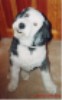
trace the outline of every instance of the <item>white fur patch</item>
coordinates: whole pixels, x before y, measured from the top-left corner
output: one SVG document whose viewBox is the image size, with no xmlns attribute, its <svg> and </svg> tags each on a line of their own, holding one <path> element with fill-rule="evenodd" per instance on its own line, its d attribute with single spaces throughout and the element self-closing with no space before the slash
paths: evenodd
<svg viewBox="0 0 62 100">
<path fill-rule="evenodd" d="M 12 53 L 11 58 L 13 62 L 13 63 L 19 67 L 20 67 L 25 70 L 28 71 L 29 71 L 36 67 L 39 67 L 42 63 L 46 56 L 46 49 L 45 45 L 40 47 L 38 47 L 34 50 L 36 51 L 33 51 L 32 55 L 29 50 L 26 46 L 20 45 L 19 44 L 17 48 L 18 56 L 13 55 Z"/>
</svg>

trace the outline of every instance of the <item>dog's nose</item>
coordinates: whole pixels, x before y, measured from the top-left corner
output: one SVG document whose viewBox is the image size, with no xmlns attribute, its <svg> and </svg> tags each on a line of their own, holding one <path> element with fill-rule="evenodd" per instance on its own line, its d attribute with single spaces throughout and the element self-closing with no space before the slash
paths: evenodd
<svg viewBox="0 0 62 100">
<path fill-rule="evenodd" d="M 20 23 L 19 26 L 20 29 L 24 29 L 25 28 L 25 24 L 24 23 Z"/>
</svg>

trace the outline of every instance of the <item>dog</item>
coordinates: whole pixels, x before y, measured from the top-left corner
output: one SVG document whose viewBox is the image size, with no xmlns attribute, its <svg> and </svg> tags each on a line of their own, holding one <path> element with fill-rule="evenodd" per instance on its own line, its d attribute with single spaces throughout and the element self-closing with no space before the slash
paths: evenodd
<svg viewBox="0 0 62 100">
<path fill-rule="evenodd" d="M 49 63 L 48 59 L 47 54 L 46 46 L 51 39 L 50 26 L 49 22 L 45 16 L 37 10 L 31 7 L 27 7 L 29 8 L 24 9 L 22 12 L 17 15 L 14 21 L 12 26 L 14 31 L 14 35 L 12 41 L 10 49 L 10 65 L 11 63 L 10 71 L 10 81 L 8 87 L 8 91 L 13 92 L 11 91 L 15 91 L 18 85 L 19 81 L 19 74 L 21 69 L 21 74 L 24 80 L 27 80 L 29 77 L 29 72 L 35 69 L 35 68 L 39 68 L 40 70 L 40 74 L 42 77 L 44 85 L 46 89 L 49 93 L 55 94 L 57 92 L 57 88 L 53 81 L 52 80 L 49 70 Z"/>
</svg>

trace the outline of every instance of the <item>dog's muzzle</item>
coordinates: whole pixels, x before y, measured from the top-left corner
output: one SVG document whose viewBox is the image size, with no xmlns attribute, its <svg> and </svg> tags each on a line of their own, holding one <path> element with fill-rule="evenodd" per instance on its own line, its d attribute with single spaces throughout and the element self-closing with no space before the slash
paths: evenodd
<svg viewBox="0 0 62 100">
<path fill-rule="evenodd" d="M 19 23 L 17 31 L 18 33 L 22 33 L 21 29 L 22 31 L 25 27 L 25 24 L 23 23 Z"/>
</svg>

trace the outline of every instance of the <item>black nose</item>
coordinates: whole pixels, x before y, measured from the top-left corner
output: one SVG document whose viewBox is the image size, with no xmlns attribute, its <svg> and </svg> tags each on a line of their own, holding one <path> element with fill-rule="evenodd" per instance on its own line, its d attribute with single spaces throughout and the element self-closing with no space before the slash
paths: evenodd
<svg viewBox="0 0 62 100">
<path fill-rule="evenodd" d="M 25 24 L 24 23 L 20 23 L 19 26 L 20 29 L 24 29 L 25 28 Z"/>
</svg>

